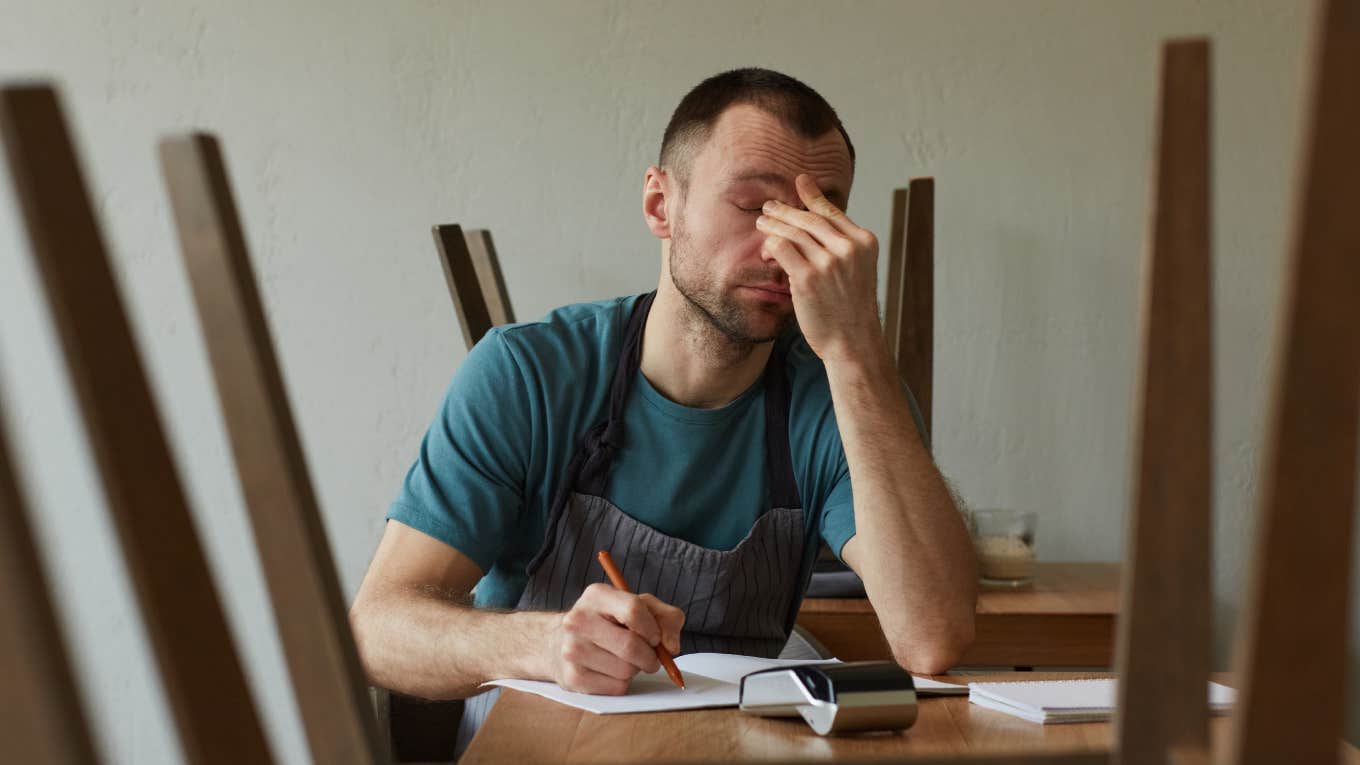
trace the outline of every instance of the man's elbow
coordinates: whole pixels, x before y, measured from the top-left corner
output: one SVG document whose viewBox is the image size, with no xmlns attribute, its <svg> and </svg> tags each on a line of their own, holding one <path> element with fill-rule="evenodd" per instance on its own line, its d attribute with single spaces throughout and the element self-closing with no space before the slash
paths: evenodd
<svg viewBox="0 0 1360 765">
<path fill-rule="evenodd" d="M 373 685 L 389 688 L 393 687 L 394 678 L 390 677 L 383 660 L 384 650 L 384 626 L 386 622 L 382 600 L 362 589 L 351 606 L 348 615 L 348 621 L 361 668 L 368 682 Z"/>
<path fill-rule="evenodd" d="M 352 603 L 348 613 L 348 621 L 358 655 L 366 674 L 370 674 L 366 656 L 373 630 L 373 619 L 372 609 L 366 599 L 361 596 Z"/>
<path fill-rule="evenodd" d="M 915 674 L 931 675 L 944 673 L 957 664 L 973 643 L 975 632 L 974 620 L 970 614 L 967 618 L 963 618 L 920 634 L 899 637 L 890 643 L 894 660 L 905 669 Z"/>
</svg>

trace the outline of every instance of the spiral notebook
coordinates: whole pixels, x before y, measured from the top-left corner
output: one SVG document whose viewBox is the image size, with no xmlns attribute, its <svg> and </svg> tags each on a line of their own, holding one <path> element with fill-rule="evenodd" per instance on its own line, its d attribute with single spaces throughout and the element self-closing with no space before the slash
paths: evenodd
<svg viewBox="0 0 1360 765">
<path fill-rule="evenodd" d="M 975 682 L 969 685 L 969 699 L 971 703 L 1035 722 L 1046 724 L 1053 723 L 1092 722 L 1110 720 L 1114 712 L 1117 684 L 1116 679 L 1086 679 L 1080 680 L 1001 682 L 997 683 Z M 1207 700 L 1211 713 L 1220 714 L 1230 711 L 1236 695 L 1234 690 L 1217 683 L 1209 682 Z"/>
</svg>

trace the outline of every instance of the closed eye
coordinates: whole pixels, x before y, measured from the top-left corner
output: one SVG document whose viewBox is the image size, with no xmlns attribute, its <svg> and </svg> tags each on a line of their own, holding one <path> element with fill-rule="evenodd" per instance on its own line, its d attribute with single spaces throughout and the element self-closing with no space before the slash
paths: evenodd
<svg viewBox="0 0 1360 765">
<path fill-rule="evenodd" d="M 749 214 L 754 214 L 763 212 L 761 207 L 749 208 L 742 207 L 739 205 L 735 205 L 738 209 Z"/>
</svg>

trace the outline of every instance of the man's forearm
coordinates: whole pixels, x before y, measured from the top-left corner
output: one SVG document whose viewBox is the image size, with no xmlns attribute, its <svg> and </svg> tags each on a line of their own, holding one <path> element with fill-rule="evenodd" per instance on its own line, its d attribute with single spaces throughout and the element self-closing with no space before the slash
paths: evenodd
<svg viewBox="0 0 1360 765">
<path fill-rule="evenodd" d="M 938 672 L 954 662 L 972 639 L 976 591 L 976 564 L 967 529 L 947 487 L 915 427 L 894 366 L 886 351 L 856 363 L 829 364 L 827 369 L 832 397 L 853 487 L 856 534 L 844 552 L 864 581 L 867 593 L 899 663 L 917 672 Z"/>
<path fill-rule="evenodd" d="M 560 613 L 532 612 L 497 612 L 478 609 L 429 591 L 393 585 L 356 602 L 350 614 L 359 654 L 371 683 L 401 693 L 429 699 L 463 698 L 476 694 L 481 682 L 508 677 L 552 680 L 551 673 L 544 660 L 543 642 L 551 633 Z"/>
</svg>

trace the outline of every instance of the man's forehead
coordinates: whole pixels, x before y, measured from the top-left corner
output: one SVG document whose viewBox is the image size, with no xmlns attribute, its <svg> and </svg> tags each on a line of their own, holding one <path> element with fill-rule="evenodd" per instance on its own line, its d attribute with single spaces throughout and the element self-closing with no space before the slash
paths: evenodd
<svg viewBox="0 0 1360 765">
<path fill-rule="evenodd" d="M 727 109 L 719 118 L 712 132 L 703 159 L 720 183 L 756 183 L 792 188 L 794 178 L 801 173 L 808 173 L 828 195 L 834 190 L 843 202 L 848 193 L 853 171 L 846 142 L 835 128 L 816 138 L 804 138 L 782 123 L 778 118 L 755 106 L 742 104 Z"/>
</svg>

